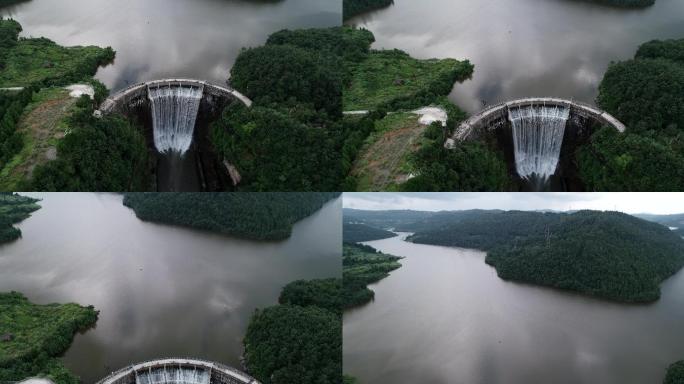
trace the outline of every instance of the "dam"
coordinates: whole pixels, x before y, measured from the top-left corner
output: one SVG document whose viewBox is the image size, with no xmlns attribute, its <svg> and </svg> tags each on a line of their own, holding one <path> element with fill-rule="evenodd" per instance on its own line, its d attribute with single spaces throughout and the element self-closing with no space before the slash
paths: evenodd
<svg viewBox="0 0 684 384">
<path fill-rule="evenodd" d="M 569 100 L 554 98 L 525 98 L 495 105 L 488 108 L 462 122 L 444 144 L 447 149 L 454 149 L 460 141 L 475 140 L 493 143 L 502 150 L 509 165 L 511 175 L 535 185 L 534 189 L 545 188 L 546 182 L 562 168 L 575 167 L 573 159 L 575 150 L 582 144 L 587 142 L 594 131 L 605 126 L 611 127 L 620 132 L 626 132 L 626 127 L 620 121 L 608 113 L 590 105 Z M 569 174 L 577 175 L 574 168 Z"/>
<path fill-rule="evenodd" d="M 227 85 L 223 86 L 200 80 L 171 78 L 135 84 L 113 94 L 101 103 L 95 115 L 121 114 L 140 125 L 147 144 L 150 156 L 158 160 L 149 169 L 154 181 L 154 189 L 158 191 L 225 191 L 237 185 L 241 179 L 239 172 L 232 164 L 226 164 L 226 160 L 218 156 L 210 139 L 211 123 L 219 119 L 224 109 L 230 104 L 237 103 L 246 107 L 252 107 L 252 101 L 243 94 Z"/>
<path fill-rule="evenodd" d="M 121 369 L 100 380 L 95 384 L 261 384 L 256 379 L 236 369 L 222 364 L 198 359 L 184 358 L 167 358 L 154 360 L 131 365 Z"/>
</svg>

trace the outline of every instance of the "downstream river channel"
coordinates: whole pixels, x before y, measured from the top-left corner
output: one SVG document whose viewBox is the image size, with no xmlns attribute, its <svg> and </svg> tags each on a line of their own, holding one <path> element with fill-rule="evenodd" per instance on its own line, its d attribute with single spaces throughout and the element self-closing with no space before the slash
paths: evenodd
<svg viewBox="0 0 684 384">
<path fill-rule="evenodd" d="M 657 0 L 654 6 L 635 10 L 608 7 L 581 0 L 395 0 L 394 6 L 352 19 L 349 23 L 370 29 L 377 39 L 374 48 L 402 49 L 418 58 L 446 58 L 469 59 L 475 66 L 474 78 L 456 86 L 451 96 L 452 101 L 472 114 L 485 106 L 516 98 L 549 96 L 569 98 L 593 104 L 597 94 L 597 87 L 611 61 L 625 60 L 633 57 L 639 45 L 653 39 L 684 38 L 684 0 Z"/>
<path fill-rule="evenodd" d="M 622 305 L 546 288 L 508 282 L 498 278 L 495 269 L 484 263 L 485 253 L 472 250 L 414 244 L 402 241 L 403 236 L 366 243 L 384 252 L 404 257 L 402 267 L 371 288 L 376 292 L 374 302 L 346 313 L 344 320 L 344 351 L 345 373 L 359 377 L 361 383 L 503 384 L 555 383 L 560 384 L 600 383 L 605 384 L 661 384 L 668 365 L 684 357 L 684 271 L 663 283 L 661 300 L 649 305 Z"/>
<path fill-rule="evenodd" d="M 329 203 L 319 211 L 296 224 L 291 238 L 280 242 L 261 242 L 247 241 L 201 231 L 144 222 L 136 218 L 133 211 L 122 205 L 122 196 L 113 194 L 42 194 L 41 209 L 19 225 L 23 235 L 21 239 L 0 247 L 0 291 L 20 291 L 35 303 L 70 302 L 93 306 L 101 312 L 96 327 L 76 337 L 63 359 L 68 368 L 82 377 L 86 384 L 92 384 L 114 370 L 135 362 L 163 357 L 194 357 L 217 361 L 239 368 L 243 337 L 249 320 L 255 309 L 275 305 L 282 287 L 295 280 L 341 276 L 341 203 L 339 199 Z"/>
</svg>

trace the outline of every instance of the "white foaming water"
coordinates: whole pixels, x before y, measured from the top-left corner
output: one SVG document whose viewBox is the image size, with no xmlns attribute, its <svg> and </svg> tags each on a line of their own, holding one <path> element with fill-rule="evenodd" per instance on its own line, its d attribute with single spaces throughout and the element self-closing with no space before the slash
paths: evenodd
<svg viewBox="0 0 684 384">
<path fill-rule="evenodd" d="M 521 177 L 529 179 L 535 176 L 545 180 L 556 172 L 563 140 L 564 132 L 570 112 L 569 107 L 540 105 L 538 106 L 530 106 L 509 108 L 509 118 L 513 127 L 513 136 L 516 165 L 516 170 Z"/>
<path fill-rule="evenodd" d="M 189 368 L 171 367 L 165 367 L 163 368 L 156 368 L 149 371 L 143 371 L 136 373 L 136 384 L 210 384 L 210 375 L 206 370 L 202 369 Z"/>
<path fill-rule="evenodd" d="M 192 142 L 195 124 L 203 92 L 203 87 L 183 87 L 175 85 L 158 87 L 148 87 L 148 94 L 151 104 L 153 119 L 154 142 L 157 149 L 160 153 L 177 152 L 182 155 L 189 149 Z"/>
</svg>

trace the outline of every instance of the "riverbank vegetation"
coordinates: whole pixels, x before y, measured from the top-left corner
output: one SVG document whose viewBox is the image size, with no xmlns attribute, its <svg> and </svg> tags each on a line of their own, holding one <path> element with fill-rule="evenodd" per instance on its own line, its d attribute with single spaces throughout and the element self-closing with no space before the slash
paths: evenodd
<svg viewBox="0 0 684 384">
<path fill-rule="evenodd" d="M 29 302 L 27 298 L 16 292 L 0 293 L 0 334 L 3 338 L 0 342 L 0 381 L 19 381 L 29 377 L 46 377 L 58 384 L 79 384 L 79 379 L 66 369 L 58 358 L 70 345 L 76 332 L 81 332 L 95 325 L 99 313 L 91 306 L 85 307 L 75 304 L 59 304 L 37 305 Z"/>
<path fill-rule="evenodd" d="M 40 200 L 32 198 L 18 195 L 19 194 L 8 192 L 0 192 L 0 245 L 18 239 L 21 235 L 21 230 L 15 227 L 14 224 L 18 223 L 29 217 L 31 213 L 41 208 L 37 203 Z"/>
<path fill-rule="evenodd" d="M 370 284 L 375 283 L 389 276 L 389 272 L 400 268 L 401 264 L 399 263 L 400 257 L 384 254 L 378 251 L 374 248 L 366 245 L 348 243 L 345 237 L 345 243 L 343 247 L 343 278 L 342 301 L 344 308 L 350 308 L 368 303 L 374 298 L 374 292 L 367 287 Z"/>
<path fill-rule="evenodd" d="M 296 222 L 313 214 L 329 201 L 338 197 L 340 193 L 126 193 L 122 202 L 134 211 L 137 217 L 143 220 L 207 230 L 233 236 L 259 240 L 280 240 L 290 237 L 293 226 Z"/>
<path fill-rule="evenodd" d="M 673 364 L 668 368 L 666 377 L 663 384 L 680 384 L 684 383 L 684 360 Z"/>
<path fill-rule="evenodd" d="M 395 233 L 360 223 L 349 222 L 345 221 L 343 225 L 343 238 L 345 243 L 357 243 L 377 240 L 395 237 L 398 235 Z"/>
<path fill-rule="evenodd" d="M 395 0 L 343 0 L 343 20 L 347 20 L 353 17 L 370 11 L 387 7 L 393 4 Z"/>
<path fill-rule="evenodd" d="M 256 311 L 250 321 L 244 341 L 245 351 L 244 356 L 246 365 L 250 373 L 265 384 L 287 384 L 291 383 L 314 384 L 339 384 L 342 380 L 342 319 L 340 301 L 340 279 L 332 279 L 307 280 L 296 281 L 286 286 L 281 293 L 278 305 Z"/>
<path fill-rule="evenodd" d="M 578 150 L 577 156 L 580 174 L 588 189 L 598 191 L 663 191 L 682 190 L 684 186 L 684 53 L 684 40 L 651 41 L 641 46 L 634 59 L 612 64 L 606 73 L 599 87 L 598 105 L 627 125 L 627 133 L 619 134 L 607 127 L 593 133 L 589 143 Z"/>
<path fill-rule="evenodd" d="M 579 211 L 573 214 L 528 212 L 471 211 L 466 214 L 450 213 L 453 218 L 450 223 L 438 225 L 411 236 L 408 240 L 419 243 L 481 249 L 488 252 L 486 262 L 495 267 L 500 278 L 569 290 L 606 299 L 624 302 L 645 302 L 657 300 L 660 295 L 659 284 L 684 266 L 684 240 L 666 227 L 621 213 L 611 212 Z"/>
</svg>

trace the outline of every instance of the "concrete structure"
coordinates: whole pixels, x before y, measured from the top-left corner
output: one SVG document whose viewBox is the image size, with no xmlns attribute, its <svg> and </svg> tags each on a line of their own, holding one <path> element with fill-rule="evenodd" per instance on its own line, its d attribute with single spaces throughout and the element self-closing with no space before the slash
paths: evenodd
<svg viewBox="0 0 684 384">
<path fill-rule="evenodd" d="M 135 384 L 137 375 L 142 372 L 149 372 L 155 370 L 164 370 L 168 368 L 185 368 L 209 371 L 210 380 L 210 384 L 260 384 L 257 380 L 246 374 L 240 371 L 222 364 L 197 359 L 185 358 L 166 358 L 163 359 L 139 363 L 120 369 L 101 380 L 96 384 Z"/>
<path fill-rule="evenodd" d="M 626 128 L 620 121 L 608 113 L 590 105 L 569 100 L 554 98 L 527 98 L 507 102 L 490 107 L 464 121 L 455 131 L 453 135 L 444 145 L 448 148 L 452 148 L 456 142 L 466 140 L 476 136 L 478 131 L 497 129 L 508 124 L 509 114 L 508 112 L 510 108 L 531 106 L 535 105 L 556 106 L 568 107 L 570 110 L 570 116 L 588 118 L 595 120 L 604 125 L 612 126 L 620 132 L 624 132 Z"/>
<path fill-rule="evenodd" d="M 203 99 L 218 98 L 228 98 L 237 99 L 250 108 L 252 101 L 241 93 L 228 87 L 214 84 L 203 81 L 190 79 L 163 79 L 137 84 L 126 88 L 107 98 L 100 107 L 99 111 L 104 114 L 115 112 L 120 112 L 124 113 L 129 109 L 148 102 L 148 88 L 159 87 L 188 87 L 203 88 Z"/>
</svg>

